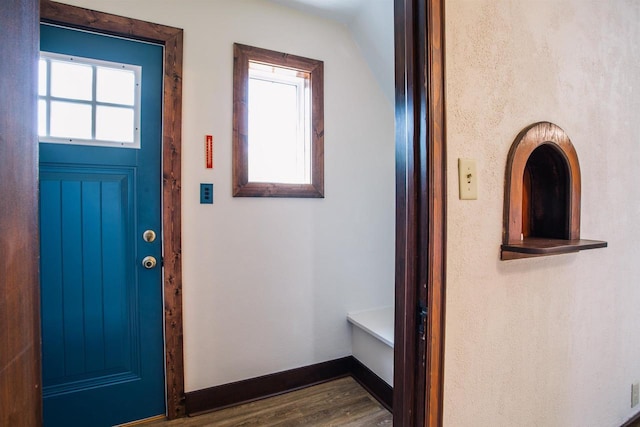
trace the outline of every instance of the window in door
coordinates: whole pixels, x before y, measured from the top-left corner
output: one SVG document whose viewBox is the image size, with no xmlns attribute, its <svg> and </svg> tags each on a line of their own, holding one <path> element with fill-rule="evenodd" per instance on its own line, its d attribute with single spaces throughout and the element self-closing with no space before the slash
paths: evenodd
<svg viewBox="0 0 640 427">
<path fill-rule="evenodd" d="M 39 63 L 38 106 L 38 134 L 41 142 L 74 144 L 100 146 L 114 146 L 126 148 L 140 148 L 140 115 L 141 67 L 137 66 L 46 52 L 41 52 Z"/>
</svg>

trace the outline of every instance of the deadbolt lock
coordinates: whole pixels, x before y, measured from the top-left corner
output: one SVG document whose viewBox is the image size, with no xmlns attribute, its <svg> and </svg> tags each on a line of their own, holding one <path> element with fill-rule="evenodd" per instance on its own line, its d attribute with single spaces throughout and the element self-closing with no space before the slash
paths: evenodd
<svg viewBox="0 0 640 427">
<path fill-rule="evenodd" d="M 145 230 L 143 234 L 143 240 L 150 243 L 156 240 L 156 233 L 152 230 Z"/>
<path fill-rule="evenodd" d="M 157 263 L 156 258 L 152 256 L 146 256 L 142 261 L 142 265 L 147 269 L 151 269 L 155 267 Z"/>
</svg>

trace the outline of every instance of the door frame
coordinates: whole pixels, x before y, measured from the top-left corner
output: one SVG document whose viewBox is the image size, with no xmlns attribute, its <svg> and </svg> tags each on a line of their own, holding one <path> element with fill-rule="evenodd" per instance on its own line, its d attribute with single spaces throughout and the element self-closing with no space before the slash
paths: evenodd
<svg viewBox="0 0 640 427">
<path fill-rule="evenodd" d="M 395 0 L 396 134 L 396 269 L 394 361 L 394 425 L 435 427 L 443 424 L 443 397 L 446 267 L 446 167 L 444 53 L 444 0 Z M 418 334 L 418 306 L 426 307 L 424 333 Z"/>
<path fill-rule="evenodd" d="M 38 226 L 37 127 L 35 123 L 37 115 L 37 74 L 39 35 L 38 10 L 38 0 L 10 0 L 2 3 L 0 17 L 0 57 L 4 59 L 0 65 L 1 78 L 0 87 L 4 97 L 10 101 L 0 103 L 0 127 L 3 136 L 0 145 L 0 201 L 0 280 L 0 425 L 38 425 L 42 418 L 41 395 L 39 292 L 39 243 Z"/>
<path fill-rule="evenodd" d="M 181 29 L 58 3 L 48 0 L 40 0 L 40 22 L 55 24 L 138 40 L 153 42 L 164 46 L 163 108 L 162 123 L 162 180 L 163 280 L 164 329 L 166 397 L 166 410 L 168 419 L 172 419 L 184 416 L 184 371 L 183 348 L 182 283 L 181 236 L 181 141 L 183 30 Z"/>
</svg>

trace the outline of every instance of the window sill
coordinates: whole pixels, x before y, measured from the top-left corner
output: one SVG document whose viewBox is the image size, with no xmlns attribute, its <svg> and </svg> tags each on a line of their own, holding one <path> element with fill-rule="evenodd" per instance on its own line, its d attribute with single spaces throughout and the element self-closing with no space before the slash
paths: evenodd
<svg viewBox="0 0 640 427">
<path fill-rule="evenodd" d="M 272 197 L 295 198 L 324 198 L 324 187 L 311 184 L 294 184 L 266 183 L 251 182 L 247 183 L 234 185 L 233 197 Z"/>
<path fill-rule="evenodd" d="M 570 253 L 574 253 L 582 250 L 602 248 L 607 247 L 608 243 L 604 241 L 580 239 L 576 240 L 569 240 L 542 238 L 526 238 L 523 240 L 501 245 L 501 259 L 506 260 L 535 257 Z"/>
</svg>

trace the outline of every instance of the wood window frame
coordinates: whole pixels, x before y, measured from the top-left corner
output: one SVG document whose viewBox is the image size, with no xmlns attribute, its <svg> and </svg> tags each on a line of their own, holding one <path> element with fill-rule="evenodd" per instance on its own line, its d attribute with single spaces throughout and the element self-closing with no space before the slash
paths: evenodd
<svg viewBox="0 0 640 427">
<path fill-rule="evenodd" d="M 164 323 L 166 402 L 167 418 L 172 419 L 184 416 L 184 371 L 183 348 L 182 281 L 181 234 L 181 141 L 183 30 L 181 29 L 54 2 L 50 0 L 40 0 L 40 22 L 49 23 L 132 39 L 153 42 L 164 46 L 162 166 L 163 190 L 162 216 L 163 220 L 164 270 L 163 288 L 164 292 Z"/>
<path fill-rule="evenodd" d="M 233 95 L 233 197 L 271 197 L 324 198 L 324 66 L 322 61 L 235 43 L 234 48 Z M 249 61 L 260 62 L 284 68 L 289 68 L 310 74 L 311 103 L 311 184 L 295 184 L 252 182 L 248 180 L 248 95 Z"/>
</svg>

